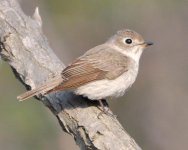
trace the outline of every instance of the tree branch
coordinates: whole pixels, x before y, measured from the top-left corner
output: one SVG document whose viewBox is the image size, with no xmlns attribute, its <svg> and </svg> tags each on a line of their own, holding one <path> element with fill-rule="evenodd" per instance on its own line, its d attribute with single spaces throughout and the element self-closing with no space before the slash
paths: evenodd
<svg viewBox="0 0 188 150">
<path fill-rule="evenodd" d="M 42 32 L 42 21 L 37 8 L 32 18 L 25 15 L 16 0 L 1 0 L 0 7 L 0 55 L 3 59 L 5 61 L 9 63 L 16 77 L 25 85 L 27 89 L 32 89 L 46 82 L 54 76 L 62 71 L 65 66 L 57 57 L 49 46 L 46 38 Z M 107 115 L 103 115 L 99 118 L 97 117 L 101 110 L 97 107 L 98 103 L 90 101 L 80 96 L 77 96 L 70 92 L 60 92 L 42 96 L 36 97 L 49 108 L 57 118 L 63 130 L 73 136 L 76 142 L 82 150 L 90 149 L 105 150 L 139 150 L 141 149 L 122 127 L 118 120 Z"/>
</svg>

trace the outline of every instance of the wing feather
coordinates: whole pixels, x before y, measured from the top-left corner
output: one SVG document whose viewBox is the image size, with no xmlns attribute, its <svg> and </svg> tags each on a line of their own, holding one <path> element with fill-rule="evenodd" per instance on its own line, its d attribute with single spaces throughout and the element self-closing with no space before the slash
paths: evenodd
<svg viewBox="0 0 188 150">
<path fill-rule="evenodd" d="M 88 51 L 82 56 L 80 57 L 74 62 L 64 69 L 61 76 L 54 80 L 33 90 L 27 92 L 19 96 L 18 95 L 18 99 L 23 100 L 38 94 L 42 92 L 42 93 L 46 93 L 46 94 L 53 91 L 63 90 L 74 89 L 85 84 L 93 81 L 105 79 L 112 80 L 118 77 L 129 69 L 131 63 L 128 62 L 132 61 L 132 60 L 119 52 L 111 48 L 107 44 L 103 44 L 103 45 L 98 46 Z"/>
<path fill-rule="evenodd" d="M 125 72 L 129 70 L 128 62 L 131 61 L 129 58 L 117 51 L 113 49 L 106 45 L 101 45 L 96 48 L 91 49 L 82 56 L 78 58 L 78 59 L 63 70 L 62 75 L 65 80 L 62 85 L 59 85 L 55 90 L 59 89 L 63 90 L 68 89 L 73 89 L 85 84 L 93 81 L 105 79 L 112 80 L 116 78 Z"/>
</svg>

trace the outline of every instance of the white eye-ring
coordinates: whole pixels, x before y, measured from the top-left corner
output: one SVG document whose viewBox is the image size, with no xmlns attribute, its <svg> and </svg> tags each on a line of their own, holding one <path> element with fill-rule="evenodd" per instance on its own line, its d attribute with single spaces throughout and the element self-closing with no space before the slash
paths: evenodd
<svg viewBox="0 0 188 150">
<path fill-rule="evenodd" d="M 128 44 L 132 44 L 132 39 L 131 38 L 127 38 L 126 40 L 125 38 L 125 43 Z"/>
</svg>

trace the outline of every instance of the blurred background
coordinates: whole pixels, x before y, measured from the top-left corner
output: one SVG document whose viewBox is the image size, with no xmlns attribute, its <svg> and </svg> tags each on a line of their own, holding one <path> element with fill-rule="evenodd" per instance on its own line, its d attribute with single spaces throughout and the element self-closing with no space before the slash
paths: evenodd
<svg viewBox="0 0 188 150">
<path fill-rule="evenodd" d="M 153 41 L 155 45 L 146 50 L 141 59 L 140 70 L 136 82 L 126 95 L 122 98 L 110 101 L 110 106 L 114 113 L 118 115 L 119 120 L 128 132 L 144 150 L 172 150 L 187 149 L 188 145 L 188 61 L 188 1 L 184 0 L 111 0 L 38 0 L 20 0 L 21 6 L 27 15 L 32 16 L 36 6 L 39 6 L 41 16 L 43 20 L 43 30 L 51 46 L 62 61 L 67 64 L 87 50 L 104 42 L 119 29 L 126 28 L 132 29 L 140 33 L 147 40 Z M 79 149 L 75 144 L 72 137 L 61 131 L 61 129 L 56 119 L 47 108 L 46 108 L 39 102 L 34 99 L 23 103 L 17 101 L 16 96 L 25 91 L 24 87 L 15 78 L 9 66 L 5 63 L 1 61 L 0 68 L 0 130 L 0 149 L 13 150 L 75 150 Z"/>
</svg>

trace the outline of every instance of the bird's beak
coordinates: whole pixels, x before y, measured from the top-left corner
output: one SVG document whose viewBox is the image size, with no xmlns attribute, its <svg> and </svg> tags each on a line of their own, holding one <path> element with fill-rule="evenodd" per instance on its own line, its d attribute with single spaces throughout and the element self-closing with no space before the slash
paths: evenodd
<svg viewBox="0 0 188 150">
<path fill-rule="evenodd" d="M 144 42 L 143 45 L 145 47 L 147 47 L 153 45 L 153 42 Z"/>
</svg>

